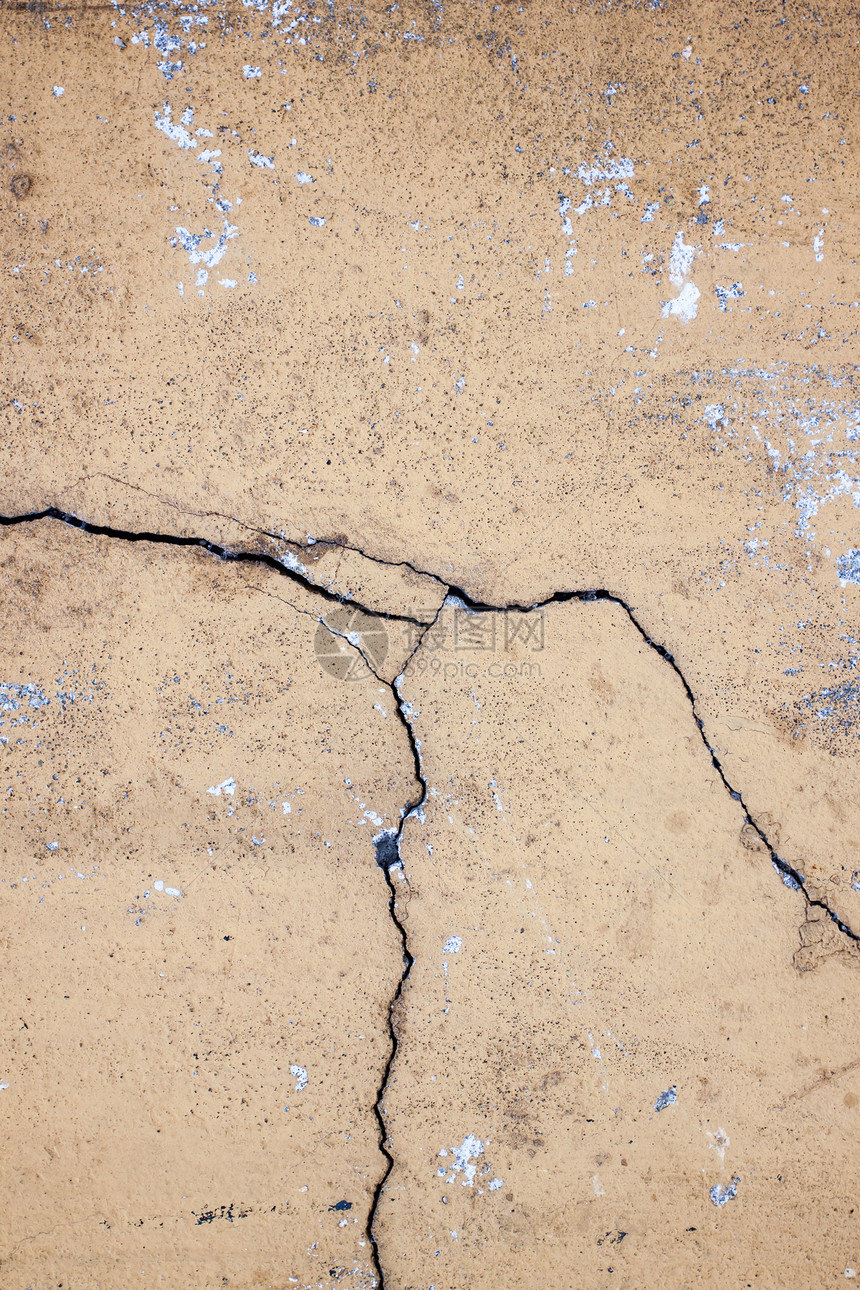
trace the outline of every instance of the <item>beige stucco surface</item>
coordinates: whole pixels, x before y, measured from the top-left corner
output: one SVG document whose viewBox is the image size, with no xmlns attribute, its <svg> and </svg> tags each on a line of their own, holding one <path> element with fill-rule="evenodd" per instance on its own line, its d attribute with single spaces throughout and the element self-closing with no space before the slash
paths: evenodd
<svg viewBox="0 0 860 1290">
<path fill-rule="evenodd" d="M 255 0 L 251 5 L 7 6 L 0 15 L 3 420 L 0 536 L 3 759 L 3 1226 L 0 1288 L 352 1286 L 447 1290 L 495 1286 L 823 1286 L 860 1274 L 857 1191 L 860 856 L 856 799 L 860 405 L 856 388 L 858 25 L 851 7 L 504 4 L 337 6 Z"/>
</svg>

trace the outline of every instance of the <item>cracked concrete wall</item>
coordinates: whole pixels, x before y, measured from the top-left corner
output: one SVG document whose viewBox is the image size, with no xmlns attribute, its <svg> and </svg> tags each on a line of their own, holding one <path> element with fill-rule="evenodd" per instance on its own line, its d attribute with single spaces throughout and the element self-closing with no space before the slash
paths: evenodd
<svg viewBox="0 0 860 1290">
<path fill-rule="evenodd" d="M 2 515 L 56 514 L 3 531 L 6 805 L 6 1089 L 11 1167 L 3 1285 L 361 1285 L 459 1288 L 493 1284 L 822 1284 L 860 1268 L 851 1141 L 858 1112 L 856 971 L 860 881 L 855 782 L 860 411 L 856 391 L 856 16 L 848 6 L 402 4 L 375 8 L 248 0 L 237 11 L 220 3 L 4 7 L 0 20 L 5 122 L 0 154 L 5 344 Z M 211 1088 L 189 1072 L 197 1019 L 219 1069 Z M 325 1058 L 326 1077 L 287 1049 L 290 1021 Z M 209 549 L 126 541 L 137 534 L 214 543 Z M 591 590 L 618 598 L 545 604 L 555 593 Z M 372 842 L 394 830 L 403 866 Z M 405 972 L 398 921 L 415 962 Z"/>
<path fill-rule="evenodd" d="M 720 8 L 509 6 L 289 9 L 261 2 L 241 11 L 149 6 L 4 15 L 8 119 L 3 161 L 8 307 L 2 322 L 19 364 L 9 402 L 8 510 L 62 503 L 99 523 L 151 527 L 165 502 L 171 531 L 217 536 L 221 514 L 292 539 L 338 536 L 392 560 L 408 554 L 495 603 L 545 595 L 561 585 L 607 586 L 639 609 L 653 637 L 672 641 L 727 758 L 751 760 L 749 794 L 763 812 L 783 783 L 823 785 L 781 824 L 794 860 L 828 880 L 852 836 L 836 805 L 851 786 L 831 752 L 852 749 L 856 624 L 843 593 L 856 585 L 857 416 L 852 355 L 856 214 L 850 167 L 858 107 L 851 83 L 854 18 L 842 3 L 787 15 L 780 4 L 728 13 Z"/>
<path fill-rule="evenodd" d="M 3 1285 L 173 1285 L 281 1284 L 286 1248 L 292 1275 L 310 1278 L 318 1248 L 333 1265 L 351 1270 L 367 1263 L 366 1215 L 379 1173 L 376 1125 L 369 1114 L 387 1051 L 386 1018 L 389 984 L 399 967 L 370 838 L 396 821 L 411 778 L 402 756 L 402 734 L 376 707 L 379 685 L 349 687 L 319 669 L 312 646 L 317 614 L 308 594 L 285 596 L 277 574 L 221 567 L 200 553 L 135 547 L 54 526 L 6 532 L 2 541 L 4 806 L 2 897 L 4 934 L 3 1109 L 14 1125 L 7 1162 L 0 1278 Z"/>
<path fill-rule="evenodd" d="M 857 954 L 829 922 L 808 959 L 799 900 L 775 880 L 769 857 L 747 848 L 742 810 L 727 793 L 698 737 L 681 684 L 615 605 L 555 605 L 548 612 L 540 675 L 438 674 L 420 651 L 407 676 L 429 789 L 424 822 L 407 833 L 405 923 L 414 960 L 407 999 L 398 1014 L 402 1052 L 385 1102 L 396 1164 L 380 1213 L 380 1235 L 398 1285 L 491 1286 L 506 1285 L 653 1285 L 658 1274 L 669 1285 L 801 1285 L 841 1273 L 853 1258 L 852 1197 L 856 1182 L 856 1093 L 817 1080 L 817 1056 L 826 1048 L 836 1069 L 856 1062 Z M 731 1215 L 710 1197 L 739 1177 Z M 447 610 L 437 658 L 453 643 L 452 612 Z M 814 1242 L 807 1227 L 811 1206 L 817 1215 Z"/>
</svg>

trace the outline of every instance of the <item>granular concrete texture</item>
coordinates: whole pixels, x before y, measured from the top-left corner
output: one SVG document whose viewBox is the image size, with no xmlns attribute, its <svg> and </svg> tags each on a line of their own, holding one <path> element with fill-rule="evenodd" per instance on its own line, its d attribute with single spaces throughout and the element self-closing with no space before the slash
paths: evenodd
<svg viewBox="0 0 860 1290">
<path fill-rule="evenodd" d="M 858 21 L 851 6 L 402 3 L 373 7 L 284 0 L 4 7 L 2 14 L 3 417 L 2 654 L 4 1040 L 0 1094 L 6 1125 L 1 1290 L 383 1286 L 390 1290 L 476 1290 L 480 1287 L 824 1286 L 860 1275 L 858 1192 L 860 851 L 856 802 L 860 408 L 856 384 Z"/>
</svg>

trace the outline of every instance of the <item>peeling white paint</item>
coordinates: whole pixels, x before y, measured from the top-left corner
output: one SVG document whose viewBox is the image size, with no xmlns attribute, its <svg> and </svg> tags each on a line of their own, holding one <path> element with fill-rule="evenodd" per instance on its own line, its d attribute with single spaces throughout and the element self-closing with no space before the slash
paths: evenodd
<svg viewBox="0 0 860 1290">
<path fill-rule="evenodd" d="M 691 282 L 684 285 L 677 298 L 663 304 L 662 309 L 662 315 L 665 319 L 670 316 L 677 316 L 683 323 L 690 323 L 697 315 L 698 304 L 701 294 L 698 288 Z"/>
<path fill-rule="evenodd" d="M 162 113 L 155 112 L 155 127 L 183 149 L 192 149 L 195 145 L 193 136 L 184 126 L 191 123 L 193 109 L 187 109 L 183 116 L 184 125 L 172 121 L 172 109 L 169 102 L 164 102 Z"/>
<path fill-rule="evenodd" d="M 226 795 L 233 797 L 236 787 L 236 781 L 231 777 L 218 785 L 210 787 L 206 790 L 208 794 L 216 796 Z"/>
<path fill-rule="evenodd" d="M 462 1186 L 473 1187 L 478 1164 L 474 1163 L 485 1151 L 484 1143 L 474 1135 L 468 1134 L 460 1146 L 451 1148 L 454 1162 L 450 1167 L 453 1172 L 449 1182 L 454 1181 L 454 1175 L 463 1174 Z"/>
<path fill-rule="evenodd" d="M 176 237 L 170 239 L 172 246 L 180 246 L 185 250 L 192 265 L 204 263 L 209 269 L 215 267 L 222 259 L 226 251 L 228 242 L 238 235 L 238 227 L 231 225 L 224 219 L 222 232 L 218 235 L 215 245 L 207 250 L 200 250 L 202 241 L 216 237 L 214 233 L 207 228 L 201 234 L 195 234 L 183 226 L 176 226 Z"/>
<path fill-rule="evenodd" d="M 673 284 L 679 287 L 683 284 L 684 280 L 689 277 L 694 259 L 701 249 L 700 245 L 686 245 L 684 241 L 683 232 L 679 230 L 676 234 L 670 253 L 670 266 L 669 277 Z"/>
</svg>

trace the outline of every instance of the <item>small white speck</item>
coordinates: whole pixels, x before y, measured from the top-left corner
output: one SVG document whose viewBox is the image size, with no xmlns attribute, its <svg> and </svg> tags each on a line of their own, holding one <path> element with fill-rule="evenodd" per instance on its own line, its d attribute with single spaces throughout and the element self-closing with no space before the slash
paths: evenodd
<svg viewBox="0 0 860 1290">
<path fill-rule="evenodd" d="M 65 91 L 65 87 L 55 85 L 52 92 L 54 97 L 57 98 L 61 97 Z"/>
</svg>

